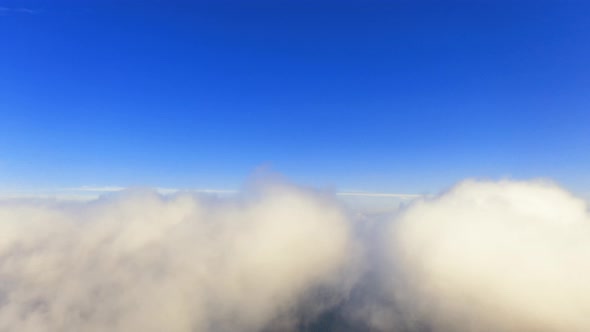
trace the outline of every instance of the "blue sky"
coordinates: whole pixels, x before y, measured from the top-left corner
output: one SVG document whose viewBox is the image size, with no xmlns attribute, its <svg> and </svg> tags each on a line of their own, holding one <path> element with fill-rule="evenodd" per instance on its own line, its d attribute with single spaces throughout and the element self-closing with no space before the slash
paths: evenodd
<svg viewBox="0 0 590 332">
<path fill-rule="evenodd" d="M 298 183 L 322 187 L 383 192 L 424 193 L 438 191 L 466 177 L 529 179 L 539 177 L 551 178 L 577 192 L 590 193 L 590 1 L 324 1 L 320 0 L 228 1 L 22 1 L 0 0 L 0 185 L 5 188 L 34 188 L 117 185 L 141 185 L 189 188 L 237 188 L 256 167 L 270 167 Z"/>
</svg>

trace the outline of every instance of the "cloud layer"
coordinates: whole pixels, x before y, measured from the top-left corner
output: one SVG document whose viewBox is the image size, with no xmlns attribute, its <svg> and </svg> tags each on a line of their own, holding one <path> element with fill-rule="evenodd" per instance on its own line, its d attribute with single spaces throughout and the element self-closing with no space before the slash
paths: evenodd
<svg viewBox="0 0 590 332">
<path fill-rule="evenodd" d="M 467 181 L 436 197 L 420 198 L 393 214 L 373 215 L 353 213 L 332 194 L 319 193 L 289 185 L 268 183 L 237 195 L 217 197 L 191 193 L 164 195 L 148 190 L 124 190 L 90 202 L 68 202 L 43 199 L 8 200 L 0 201 L 0 331 L 168 331 L 173 332 L 212 331 L 344 331 L 348 330 L 409 331 L 590 331 L 590 219 L 586 202 L 551 184 L 540 182 L 489 182 Z"/>
<path fill-rule="evenodd" d="M 298 316 L 313 315 L 300 307 L 303 301 L 311 301 L 319 309 L 322 301 L 332 301 L 330 294 L 345 294 L 350 273 L 344 273 L 353 249 L 348 225 L 343 215 L 332 199 L 285 186 L 268 186 L 255 194 L 230 200 L 216 200 L 181 194 L 166 198 L 149 191 L 126 192 L 90 203 L 7 202 L 0 206 L 0 331 L 255 331 L 272 324 L 291 328 L 293 312 L 299 310 Z M 326 296 L 313 296 L 323 291 Z"/>
</svg>

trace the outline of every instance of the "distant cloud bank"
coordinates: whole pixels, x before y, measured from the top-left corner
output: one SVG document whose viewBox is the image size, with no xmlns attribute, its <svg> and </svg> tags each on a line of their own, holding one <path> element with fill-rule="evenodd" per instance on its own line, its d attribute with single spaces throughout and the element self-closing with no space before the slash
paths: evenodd
<svg viewBox="0 0 590 332">
<path fill-rule="evenodd" d="M 369 217 L 352 214 L 336 196 L 371 195 L 375 193 L 343 192 L 335 195 L 272 182 L 229 195 L 202 195 L 188 191 L 124 190 L 120 187 L 95 187 L 73 188 L 77 192 L 111 192 L 100 199 L 88 201 L 29 199 L 0 200 L 0 331 L 161 331 L 180 332 L 203 331 L 442 331 L 590 331 L 590 287 L 586 281 L 590 275 L 590 219 L 587 203 L 553 184 L 541 182 L 488 182 L 466 181 L 435 197 L 389 194 L 410 201 L 399 211 Z"/>
</svg>

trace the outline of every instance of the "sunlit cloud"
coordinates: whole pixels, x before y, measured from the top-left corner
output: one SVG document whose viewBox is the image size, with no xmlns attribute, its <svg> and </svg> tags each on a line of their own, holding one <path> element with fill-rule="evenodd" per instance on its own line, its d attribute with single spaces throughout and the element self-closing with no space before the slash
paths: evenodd
<svg viewBox="0 0 590 332">
<path fill-rule="evenodd" d="M 587 202 L 549 182 L 487 182 L 467 180 L 437 196 L 395 194 L 317 191 L 265 180 L 245 191 L 222 190 L 126 189 L 120 186 L 67 188 L 63 192 L 102 194 L 90 200 L 60 200 L 39 198 L 0 199 L 0 331 L 219 331 L 310 330 L 418 332 L 541 331 L 589 331 L 590 289 L 585 281 L 590 273 L 590 219 Z M 352 213 L 342 198 L 406 200 L 402 208 L 376 213 Z"/>
<path fill-rule="evenodd" d="M 406 300 L 402 300 L 403 306 L 412 308 L 439 331 L 590 331 L 590 287 L 586 279 L 590 274 L 590 218 L 587 202 L 548 182 L 485 182 L 465 181 L 437 198 L 417 201 L 393 221 L 387 241 L 388 253 L 392 259 L 391 268 L 398 279 L 391 278 L 392 293 L 403 294 Z"/>
<path fill-rule="evenodd" d="M 355 248 L 348 221 L 334 200 L 298 188 L 281 185 L 267 185 L 250 193 L 222 200 L 209 200 L 187 193 L 164 197 L 153 191 L 139 190 L 124 191 L 89 203 L 25 200 L 0 202 L 0 330 L 25 331 L 256 331 L 269 326 L 292 327 L 302 319 L 310 319 L 345 294 L 354 282 L 354 273 L 349 273 Z"/>
</svg>

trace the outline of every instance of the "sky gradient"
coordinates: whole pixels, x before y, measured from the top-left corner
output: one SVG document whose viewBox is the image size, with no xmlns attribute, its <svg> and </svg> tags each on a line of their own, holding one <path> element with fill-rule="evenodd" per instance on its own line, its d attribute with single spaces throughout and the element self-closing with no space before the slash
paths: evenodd
<svg viewBox="0 0 590 332">
<path fill-rule="evenodd" d="M 409 193 L 433 193 L 467 177 L 490 178 L 550 178 L 581 194 L 590 193 L 590 3 L 585 1 L 198 1 L 0 1 L 0 186 L 6 189 L 144 185 L 161 187 L 235 189 L 258 167 L 269 167 L 298 183 L 349 190 Z"/>
</svg>

